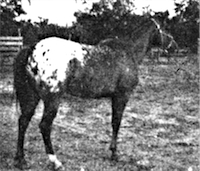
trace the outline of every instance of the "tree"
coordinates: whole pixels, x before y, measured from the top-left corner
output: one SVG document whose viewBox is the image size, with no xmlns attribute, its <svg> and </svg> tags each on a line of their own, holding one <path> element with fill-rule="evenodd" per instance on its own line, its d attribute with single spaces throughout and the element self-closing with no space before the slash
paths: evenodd
<svg viewBox="0 0 200 171">
<path fill-rule="evenodd" d="M 198 2 L 193 0 L 189 0 L 186 4 L 186 6 L 181 3 L 175 3 L 176 8 L 175 9 L 177 15 L 170 21 L 170 26 L 171 26 L 170 30 L 175 38 L 178 42 L 178 44 L 182 47 L 187 47 L 191 49 L 191 51 L 196 52 L 197 52 L 198 42 L 197 43 L 198 33 L 198 25 L 197 21 L 199 17 Z"/>
<path fill-rule="evenodd" d="M 76 12 L 75 15 L 76 19 L 77 17 L 77 22 L 73 25 L 75 33 L 73 34 L 79 35 L 79 42 L 91 44 L 97 44 L 100 40 L 111 37 L 126 37 L 129 32 L 131 28 L 127 26 L 129 25 L 130 26 L 132 15 L 133 4 L 131 0 L 118 0 L 114 1 L 108 0 L 101 0 L 97 3 L 93 3 L 93 5 L 91 9 L 87 12 Z M 77 41 L 77 37 L 76 35 L 76 39 Z"/>
<path fill-rule="evenodd" d="M 25 12 L 22 8 L 21 4 L 21 0 L 0 0 L 0 31 L 0 35 L 9 36 L 17 36 L 18 34 L 19 23 L 14 20 L 15 17 L 20 15 L 21 14 L 25 14 Z"/>
<path fill-rule="evenodd" d="M 31 45 L 35 43 L 41 39 L 52 36 L 54 36 L 66 38 L 68 35 L 67 31 L 65 27 L 59 27 L 58 25 L 50 24 L 48 23 L 48 19 L 46 19 L 40 18 L 40 22 L 36 23 L 32 23 L 31 20 L 17 22 L 15 19 L 16 16 L 23 14 L 26 12 L 22 9 L 21 4 L 21 0 L 0 0 L 1 1 L 0 16 L 0 32 L 1 30 L 0 35 L 3 36 L 18 36 L 18 32 L 19 28 L 21 30 L 21 34 L 23 38 L 24 45 Z"/>
<path fill-rule="evenodd" d="M 26 14 L 26 13 L 23 9 L 21 5 L 21 0 L 0 0 L 1 4 L 0 2 L 0 7 L 3 8 L 5 8 L 11 12 L 16 16 L 18 16 L 22 14 Z M 28 0 L 29 2 L 30 4 L 30 0 Z"/>
</svg>

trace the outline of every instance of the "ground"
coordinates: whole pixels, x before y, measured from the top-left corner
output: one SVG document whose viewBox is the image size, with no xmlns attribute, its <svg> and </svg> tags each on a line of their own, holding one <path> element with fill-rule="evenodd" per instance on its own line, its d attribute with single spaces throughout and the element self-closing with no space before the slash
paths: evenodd
<svg viewBox="0 0 200 171">
<path fill-rule="evenodd" d="M 109 148 L 111 132 L 111 114 L 110 101 L 105 99 L 99 100 L 83 100 L 72 97 L 66 97 L 61 104 L 57 117 L 53 125 L 52 135 L 52 139 L 57 156 L 62 161 L 66 171 L 200 171 L 199 156 L 199 120 L 198 116 L 199 102 L 199 74 L 196 56 L 185 57 L 168 63 L 151 64 L 146 62 L 139 67 L 139 74 L 140 82 L 131 97 L 124 113 L 119 136 L 118 146 L 119 162 L 114 162 L 110 161 L 110 153 Z M 1 76 L 0 85 L 1 92 L 0 97 L 0 112 L 1 116 L 0 125 L 0 171 L 17 171 L 13 166 L 13 159 L 16 151 L 17 129 L 17 120 L 20 110 L 16 106 L 16 102 L 12 93 L 12 74 Z M 43 105 L 41 102 L 38 107 L 35 115 L 27 131 L 25 143 L 25 148 L 26 158 L 30 165 L 30 171 L 50 171 L 50 170 L 41 135 L 38 126 L 42 112 Z"/>
</svg>

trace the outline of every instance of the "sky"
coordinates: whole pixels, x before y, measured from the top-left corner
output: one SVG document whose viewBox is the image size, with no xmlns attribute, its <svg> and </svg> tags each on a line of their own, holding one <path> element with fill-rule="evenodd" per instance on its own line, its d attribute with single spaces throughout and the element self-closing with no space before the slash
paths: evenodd
<svg viewBox="0 0 200 171">
<path fill-rule="evenodd" d="M 49 23 L 57 24 L 61 26 L 68 26 L 72 25 L 72 22 L 75 21 L 74 12 L 78 11 L 79 10 L 84 10 L 84 8 L 89 7 L 89 9 L 92 5 L 92 2 L 96 2 L 99 0 L 88 0 L 87 6 L 82 4 L 81 1 L 77 0 L 31 0 L 31 4 L 29 4 L 28 0 L 22 0 L 22 6 L 24 10 L 25 10 L 27 14 L 19 17 L 17 20 L 23 19 L 26 20 L 31 19 L 31 21 L 35 22 L 40 21 L 39 18 L 40 17 L 47 19 L 49 19 Z M 141 14 L 143 9 L 141 8 L 149 6 L 149 9 L 151 9 L 154 11 L 164 11 L 168 10 L 170 14 L 170 18 L 171 17 L 175 15 L 174 8 L 174 0 L 135 0 L 134 3 L 136 8 L 135 12 L 138 14 Z"/>
</svg>

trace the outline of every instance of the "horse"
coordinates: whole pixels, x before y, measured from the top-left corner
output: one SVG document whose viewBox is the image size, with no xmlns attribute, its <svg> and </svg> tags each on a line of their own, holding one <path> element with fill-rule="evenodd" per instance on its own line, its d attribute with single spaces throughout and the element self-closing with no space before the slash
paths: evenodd
<svg viewBox="0 0 200 171">
<path fill-rule="evenodd" d="M 112 133 L 110 147 L 112 160 L 117 160 L 117 138 L 123 113 L 130 96 L 138 83 L 138 64 L 140 61 L 139 57 L 143 56 L 146 51 L 150 35 L 157 28 L 155 19 L 144 18 L 141 26 L 138 30 L 134 32 L 134 36 L 131 41 L 123 40 L 116 38 L 104 40 L 100 41 L 97 45 L 86 45 L 56 37 L 45 38 L 34 45 L 21 50 L 17 56 L 14 63 L 14 86 L 17 100 L 20 106 L 21 112 L 18 122 L 18 134 L 17 149 L 14 161 L 15 168 L 23 169 L 29 167 L 24 157 L 24 143 L 25 133 L 37 106 L 41 99 L 44 104 L 44 109 L 42 118 L 39 124 L 40 131 L 42 135 L 45 147 L 45 150 L 50 162 L 54 164 L 54 169 L 59 170 L 63 167 L 61 163 L 54 152 L 50 138 L 52 125 L 53 121 L 56 116 L 63 94 L 68 94 L 83 98 L 108 98 L 111 100 L 112 114 Z"/>
<path fill-rule="evenodd" d="M 148 50 L 150 51 L 150 58 L 159 62 L 159 57 L 162 55 L 167 57 L 168 61 L 169 62 L 171 54 L 178 53 L 178 49 L 179 49 L 177 42 L 176 42 L 171 34 L 167 33 L 160 28 L 154 32 L 151 36 L 151 39 Z"/>
<path fill-rule="evenodd" d="M 165 55 L 169 53 L 168 52 L 167 50 L 163 50 L 162 48 L 158 47 L 152 47 L 150 50 L 150 55 L 148 56 L 152 59 L 150 60 L 157 60 L 158 63 L 159 61 L 159 59 L 161 55 Z"/>
<path fill-rule="evenodd" d="M 162 48 L 163 50 L 167 52 L 165 54 L 168 60 L 168 62 L 169 62 L 171 55 L 171 54 L 178 53 L 178 51 L 179 47 L 177 43 L 174 39 L 173 36 L 168 33 L 167 33 L 163 31 L 161 32 Z"/>
</svg>

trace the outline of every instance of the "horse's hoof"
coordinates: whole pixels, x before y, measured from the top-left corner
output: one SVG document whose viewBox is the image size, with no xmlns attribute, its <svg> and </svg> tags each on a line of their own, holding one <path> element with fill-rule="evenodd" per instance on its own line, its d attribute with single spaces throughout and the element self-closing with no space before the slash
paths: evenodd
<svg viewBox="0 0 200 171">
<path fill-rule="evenodd" d="M 116 153 L 115 153 L 111 155 L 111 161 L 118 161 L 118 157 Z"/>
<path fill-rule="evenodd" d="M 29 166 L 24 158 L 20 159 L 16 157 L 14 160 L 14 167 L 15 167 L 21 170 L 25 170 L 30 168 L 30 166 Z"/>
<path fill-rule="evenodd" d="M 63 165 L 59 166 L 60 167 L 56 167 L 54 164 L 53 170 L 56 171 L 64 171 L 65 169 Z"/>
<path fill-rule="evenodd" d="M 62 166 L 64 165 L 56 166 L 55 163 L 51 162 L 50 161 L 47 167 L 51 170 L 56 171 L 63 171 L 66 169 Z"/>
<path fill-rule="evenodd" d="M 65 170 L 64 166 L 60 166 L 57 168 L 55 168 L 55 171 L 65 171 Z"/>
</svg>

